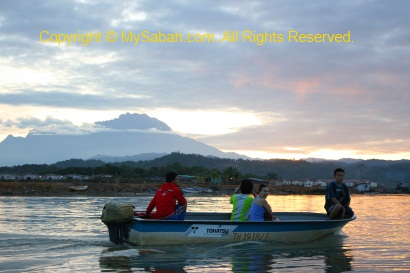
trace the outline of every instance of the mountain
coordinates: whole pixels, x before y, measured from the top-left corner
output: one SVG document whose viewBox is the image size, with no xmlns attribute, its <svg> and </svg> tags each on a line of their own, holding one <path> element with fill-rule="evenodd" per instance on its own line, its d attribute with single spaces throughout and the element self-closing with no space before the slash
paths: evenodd
<svg viewBox="0 0 410 273">
<path fill-rule="evenodd" d="M 158 158 L 165 156 L 168 153 L 144 153 L 136 155 L 119 157 L 118 156 L 98 155 L 92 157 L 91 159 L 99 160 L 108 163 L 120 162 L 133 161 L 137 162 L 140 161 L 152 160 Z"/>
<path fill-rule="evenodd" d="M 112 120 L 95 122 L 95 124 L 100 125 L 104 127 L 119 130 L 134 129 L 143 130 L 149 130 L 153 129 L 161 131 L 171 131 L 172 129 L 165 123 L 155 118 L 152 118 L 145 114 L 139 114 L 135 113 L 133 114 L 127 113 L 122 115 L 118 118 Z"/>
<path fill-rule="evenodd" d="M 300 160 L 303 160 L 309 162 L 315 163 L 322 162 L 333 162 L 342 163 L 351 164 L 361 162 L 364 160 L 360 159 L 344 158 L 336 160 L 332 160 L 320 158 L 303 158 Z"/>
<path fill-rule="evenodd" d="M 106 155 L 114 158 L 132 156 L 144 153 L 150 153 L 169 154 L 173 152 L 177 152 L 236 159 L 247 157 L 232 153 L 225 153 L 213 147 L 190 138 L 181 136 L 168 131 L 172 129 L 164 123 L 156 119 L 150 118 L 146 115 L 134 114 L 128 113 L 110 121 L 96 122 L 96 124 L 108 130 L 85 134 L 72 135 L 51 133 L 52 134 L 30 133 L 25 137 L 15 137 L 10 135 L 0 143 L 0 166 L 10 166 L 24 164 L 48 164 L 73 158 L 82 159 L 89 159 L 99 155 Z M 144 127 L 148 130 L 139 130 Z"/>
</svg>

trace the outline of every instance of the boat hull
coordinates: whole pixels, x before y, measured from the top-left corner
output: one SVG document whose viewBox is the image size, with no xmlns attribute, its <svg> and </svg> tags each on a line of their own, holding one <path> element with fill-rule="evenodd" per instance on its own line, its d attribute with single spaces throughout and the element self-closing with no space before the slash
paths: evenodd
<svg viewBox="0 0 410 273">
<path fill-rule="evenodd" d="M 73 191 L 84 191 L 88 189 L 88 186 L 70 186 L 70 190 Z"/>
<path fill-rule="evenodd" d="M 158 220 L 134 218 L 130 226 L 128 238 L 123 238 L 126 242 L 137 245 L 164 245 L 187 244 L 227 243 L 247 241 L 301 243 L 312 241 L 334 233 L 338 231 L 350 221 L 355 220 L 355 216 L 349 219 L 337 220 L 329 220 L 327 215 L 318 213 L 274 213 L 281 221 L 251 222 L 238 222 L 230 221 L 230 213 L 187 213 L 186 219 L 182 221 Z"/>
</svg>

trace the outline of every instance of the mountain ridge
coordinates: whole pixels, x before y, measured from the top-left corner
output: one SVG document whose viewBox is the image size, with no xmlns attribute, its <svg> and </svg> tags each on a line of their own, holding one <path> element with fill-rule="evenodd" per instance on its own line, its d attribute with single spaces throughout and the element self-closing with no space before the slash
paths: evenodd
<svg viewBox="0 0 410 273">
<path fill-rule="evenodd" d="M 79 159 L 71 159 L 57 162 L 50 165 L 43 164 L 33 165 L 35 164 L 10 167 L 0 167 L 0 173 L 41 174 L 57 173 L 63 175 L 76 173 L 81 175 L 106 174 L 125 179 L 140 178 L 145 178 L 153 176 L 163 176 L 167 171 L 172 170 L 176 171 L 180 174 L 208 176 L 212 176 L 223 174 L 227 176 L 229 170 L 229 178 L 236 172 L 239 179 L 250 177 L 269 179 L 293 180 L 298 179 L 310 179 L 314 181 L 320 179 L 333 180 L 333 170 L 338 167 L 342 167 L 346 172 L 345 179 L 355 179 L 380 183 L 380 187 L 394 188 L 397 184 L 407 185 L 410 180 L 410 160 L 392 161 L 379 160 L 384 166 L 374 166 L 372 160 L 355 163 L 335 162 L 309 162 L 302 160 L 251 160 L 208 157 L 197 154 L 184 154 L 175 152 L 161 157 L 150 160 L 115 162 L 110 163 L 94 159 L 85 160 Z"/>
<path fill-rule="evenodd" d="M 154 118 L 150 118 L 144 114 L 131 114 L 127 113 L 112 121 L 96 122 L 99 127 L 93 132 L 78 134 L 61 134 L 50 132 L 44 133 L 34 130 L 25 137 L 15 137 L 11 135 L 7 136 L 0 144 L 0 166 L 8 166 L 24 164 L 48 164 L 70 158 L 89 159 L 97 155 L 101 154 L 113 157 L 124 157 L 147 153 L 162 153 L 169 154 L 173 152 L 194 153 L 208 156 L 227 157 L 235 159 L 248 157 L 234 153 L 226 153 L 216 148 L 191 138 L 178 135 L 172 132 L 170 127 L 161 121 Z M 149 128 L 146 130 L 141 130 L 141 128 Z M 137 125 L 142 122 L 144 125 Z"/>
</svg>

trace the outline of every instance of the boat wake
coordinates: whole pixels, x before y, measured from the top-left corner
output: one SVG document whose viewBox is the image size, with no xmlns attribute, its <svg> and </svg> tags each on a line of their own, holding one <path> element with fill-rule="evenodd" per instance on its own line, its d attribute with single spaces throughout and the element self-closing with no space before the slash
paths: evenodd
<svg viewBox="0 0 410 273">
<path fill-rule="evenodd" d="M 101 257 L 107 258 L 114 257 L 126 257 L 130 258 L 144 255 L 155 254 L 161 253 L 161 254 L 165 253 L 165 252 L 153 249 L 127 249 L 123 250 L 111 251 L 103 252 L 101 255 Z"/>
</svg>

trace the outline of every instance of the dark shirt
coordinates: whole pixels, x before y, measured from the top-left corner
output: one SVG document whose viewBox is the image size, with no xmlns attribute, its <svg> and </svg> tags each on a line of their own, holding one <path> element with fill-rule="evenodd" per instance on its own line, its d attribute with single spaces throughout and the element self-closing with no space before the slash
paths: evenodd
<svg viewBox="0 0 410 273">
<path fill-rule="evenodd" d="M 326 209 L 332 205 L 333 203 L 330 199 L 335 198 L 342 204 L 340 205 L 344 206 L 348 205 L 351 199 L 348 187 L 343 183 L 339 185 L 334 181 L 327 185 L 326 192 L 326 206 L 325 204 Z"/>
</svg>

